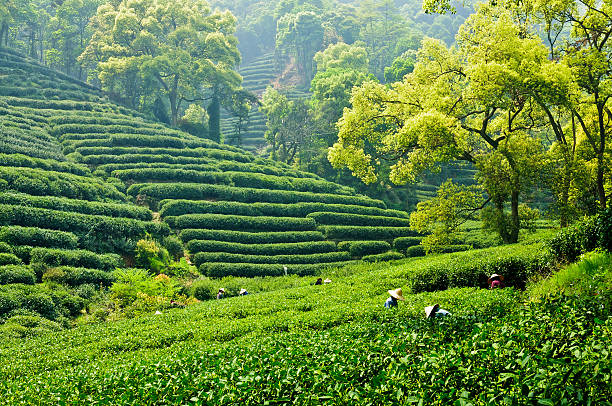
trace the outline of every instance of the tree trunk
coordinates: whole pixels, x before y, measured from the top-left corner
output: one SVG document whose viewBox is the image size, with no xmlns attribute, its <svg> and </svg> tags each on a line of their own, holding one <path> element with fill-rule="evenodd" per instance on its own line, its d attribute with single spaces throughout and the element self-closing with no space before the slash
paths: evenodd
<svg viewBox="0 0 612 406">
<path fill-rule="evenodd" d="M 210 139 L 216 142 L 220 142 L 220 102 L 217 93 L 216 89 L 214 89 L 212 100 L 208 107 L 209 121 L 209 139 Z"/>
<path fill-rule="evenodd" d="M 8 23 L 5 22 L 4 21 L 0 27 L 0 45 L 8 46 Z M 4 38 L 4 43 L 3 41 Z"/>
<path fill-rule="evenodd" d="M 172 125 L 176 128 L 178 121 L 178 108 L 177 104 L 178 82 L 178 75 L 175 75 L 172 89 L 169 95 L 169 99 L 171 110 L 171 115 Z"/>
<path fill-rule="evenodd" d="M 518 211 L 519 203 L 519 191 L 512 191 L 511 196 L 511 220 L 509 238 L 509 243 L 514 243 L 518 242 L 519 232 L 520 228 L 519 209 Z"/>
</svg>

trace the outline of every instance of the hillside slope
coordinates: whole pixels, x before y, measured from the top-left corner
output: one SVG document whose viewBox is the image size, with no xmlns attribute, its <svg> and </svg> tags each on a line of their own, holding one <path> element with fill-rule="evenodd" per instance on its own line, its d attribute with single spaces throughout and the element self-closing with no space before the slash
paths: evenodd
<svg viewBox="0 0 612 406">
<path fill-rule="evenodd" d="M 315 175 L 294 170 L 286 165 L 256 157 L 242 149 L 201 139 L 147 120 L 137 113 L 111 103 L 96 89 L 36 64 L 9 50 L 1 49 L 0 54 L 0 102 L 4 110 L 2 140 L 3 166 L 0 170 L 6 195 L 1 225 L 39 227 L 74 233 L 77 238 L 69 248 L 85 248 L 101 252 L 126 253 L 133 241 L 148 232 L 161 238 L 171 232 L 179 234 L 202 272 L 212 276 L 231 274 L 252 275 L 291 273 L 311 273 L 317 268 L 388 250 L 394 239 L 412 235 L 406 213 L 387 209 L 382 201 L 357 195 L 350 188 L 323 180 Z M 350 244 L 337 249 L 336 242 L 346 240 L 369 240 L 375 243 L 358 243 L 360 248 L 351 250 Z M 95 217 L 110 212 L 110 203 L 114 204 L 113 221 Z M 36 207 L 35 215 L 21 216 L 23 206 Z M 160 213 L 162 222 L 152 222 L 152 213 L 141 205 Z M 67 213 L 65 223 L 58 222 L 55 212 Z M 10 167 L 31 167 L 26 171 Z M 129 220 L 128 212 L 138 217 Z M 19 180 L 13 180 L 15 170 Z"/>
</svg>

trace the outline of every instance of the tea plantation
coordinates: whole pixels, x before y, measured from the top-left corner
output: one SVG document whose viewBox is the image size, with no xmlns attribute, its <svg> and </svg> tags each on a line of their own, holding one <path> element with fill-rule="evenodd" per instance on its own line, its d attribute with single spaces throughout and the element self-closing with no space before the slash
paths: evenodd
<svg viewBox="0 0 612 406">
<path fill-rule="evenodd" d="M 253 155 L 239 148 L 202 139 L 145 119 L 138 113 L 109 102 L 101 92 L 91 86 L 44 67 L 8 49 L 2 48 L 0 52 L 0 101 L 2 138 L 0 148 L 0 224 L 4 227 L 3 240 L 10 246 L 4 264 L 35 264 L 39 280 L 48 266 L 68 266 L 104 269 L 111 266 L 133 265 L 128 255 L 137 240 L 148 234 L 160 241 L 171 234 L 180 236 L 195 263 L 203 274 L 214 276 L 231 275 L 278 275 L 286 273 L 311 274 L 319 268 L 389 251 L 395 239 L 416 235 L 408 227 L 407 213 L 388 209 L 382 201 L 355 194 L 352 189 Z M 354 241 L 360 248 L 350 250 L 350 245 L 336 246 L 338 241 Z"/>
<path fill-rule="evenodd" d="M 559 288 L 551 289 L 547 281 L 524 293 L 512 288 L 494 290 L 480 289 L 491 269 L 506 269 L 510 282 L 543 270 L 546 249 L 539 243 L 409 260 L 391 265 L 356 265 L 324 274 L 334 280 L 329 285 L 313 286 L 304 280 L 289 288 L 206 302 L 137 319 L 83 326 L 73 330 L 40 335 L 27 340 L 6 339 L 1 341 L 0 404 L 349 404 L 609 404 L 612 397 L 611 376 L 612 326 L 610 322 L 610 290 L 598 291 L 607 277 L 591 278 L 598 273 L 610 276 L 611 255 L 603 254 L 586 260 L 592 270 L 573 280 L 572 287 L 590 286 L 589 294 L 558 296 Z M 454 276 L 448 289 L 421 294 L 420 275 L 435 268 Z M 402 286 L 407 300 L 392 310 L 383 307 L 387 289 Z M 435 302 L 453 313 L 450 318 L 425 320 L 422 308 Z"/>
</svg>

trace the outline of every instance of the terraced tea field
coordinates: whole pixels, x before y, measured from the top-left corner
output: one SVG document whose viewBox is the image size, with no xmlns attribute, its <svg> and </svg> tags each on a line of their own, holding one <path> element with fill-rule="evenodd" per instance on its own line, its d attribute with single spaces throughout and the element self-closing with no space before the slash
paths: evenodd
<svg viewBox="0 0 612 406">
<path fill-rule="evenodd" d="M 48 266 L 103 267 L 101 263 L 113 258 L 113 266 L 131 265 L 127 255 L 136 241 L 147 233 L 159 239 L 171 234 L 179 234 L 202 273 L 213 276 L 232 275 L 278 275 L 286 273 L 310 274 L 318 268 L 337 265 L 370 255 L 403 256 L 398 253 L 387 254 L 396 239 L 416 236 L 409 228 L 407 213 L 388 209 L 382 201 L 358 195 L 352 189 L 270 160 L 259 158 L 239 148 L 195 137 L 144 118 L 139 114 L 110 102 L 96 89 L 44 67 L 5 48 L 0 51 L 0 99 L 2 136 L 0 177 L 4 192 L 0 201 L 0 222 L 5 228 L 5 234 L 42 235 L 58 235 L 45 247 L 28 246 L 27 238 L 5 238 L 11 247 L 7 263 L 42 263 Z M 104 255 L 100 263 L 92 260 Z M 36 238 L 38 245 L 46 239 Z"/>
</svg>

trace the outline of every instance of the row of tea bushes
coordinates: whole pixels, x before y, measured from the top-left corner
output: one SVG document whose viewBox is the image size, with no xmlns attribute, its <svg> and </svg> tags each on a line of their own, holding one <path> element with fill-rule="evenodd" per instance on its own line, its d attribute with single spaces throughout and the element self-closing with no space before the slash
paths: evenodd
<svg viewBox="0 0 612 406">
<path fill-rule="evenodd" d="M 82 214 L 78 213 L 13 205 L 0 204 L 0 225 L 14 225 L 26 227 L 37 227 L 70 232 L 80 235 L 95 229 L 100 231 L 110 238 L 115 237 L 136 238 L 148 233 L 158 236 L 165 236 L 169 234 L 168 225 L 163 223 L 147 222 L 134 219 Z"/>
<path fill-rule="evenodd" d="M 548 252 L 541 243 L 529 245 L 515 244 L 474 251 L 458 252 L 452 257 L 443 256 L 430 259 L 420 267 L 416 269 L 409 279 L 410 289 L 415 293 L 427 291 L 445 290 L 456 287 L 477 287 L 484 288 L 488 287 L 487 280 L 491 274 L 496 273 L 504 276 L 506 285 L 523 289 L 528 279 L 546 271 L 550 265 L 550 257 Z"/>
<path fill-rule="evenodd" d="M 403 218 L 366 215 L 346 213 L 322 212 L 314 212 L 307 215 L 307 217 L 315 220 L 320 225 L 339 225 L 362 226 L 396 227 L 410 227 L 410 223 L 409 219 Z"/>
<path fill-rule="evenodd" d="M 29 266 L 23 265 L 4 265 L 0 267 L 0 285 L 15 284 L 19 284 L 34 285 L 36 281 L 36 275 L 33 270 Z"/>
<path fill-rule="evenodd" d="M 399 237 L 410 236 L 414 236 L 418 234 L 413 230 L 408 227 L 386 227 L 364 226 L 320 226 L 316 228 L 323 233 L 327 239 L 338 240 L 362 240 L 367 237 L 373 240 L 384 240 L 391 241 Z"/>
<path fill-rule="evenodd" d="M 391 245 L 385 241 L 342 241 L 337 246 L 339 250 L 344 251 L 348 251 L 352 257 L 363 257 L 363 256 L 379 254 L 389 251 L 391 249 Z"/>
<path fill-rule="evenodd" d="M 188 243 L 193 240 L 203 240 L 227 242 L 232 242 L 244 244 L 264 244 L 287 243 L 294 243 L 316 241 L 320 241 L 324 240 L 323 234 L 317 231 L 283 232 L 251 232 L 224 230 L 194 229 L 183 229 L 179 235 L 183 242 Z"/>
<path fill-rule="evenodd" d="M 287 265 L 275 264 L 239 263 L 204 263 L 198 268 L 202 274 L 213 278 L 219 278 L 228 276 L 241 277 L 265 277 L 272 276 L 295 275 L 305 276 L 312 275 L 324 269 L 331 269 L 349 264 L 351 262 L 344 261 L 340 262 L 333 262 L 313 264 L 291 264 Z"/>
<path fill-rule="evenodd" d="M 160 203 L 160 214 L 162 217 L 183 215 L 184 214 L 209 213 L 251 216 L 272 216 L 295 217 L 305 217 L 311 213 L 322 211 L 332 211 L 336 213 L 345 213 L 358 214 L 370 216 L 382 216 L 403 218 L 407 218 L 407 213 L 402 211 L 365 206 L 344 204 L 305 202 L 290 204 L 253 202 L 255 203 L 244 203 L 233 201 L 208 201 L 188 200 L 181 199 L 177 200 L 162 200 Z"/>
<path fill-rule="evenodd" d="M 128 188 L 127 193 L 131 196 L 145 196 L 156 201 L 167 199 L 179 199 L 202 200 L 210 199 L 234 201 L 249 203 L 267 202 L 272 203 L 285 203 L 314 202 L 361 205 L 373 207 L 386 208 L 384 202 L 363 196 L 356 196 L 319 193 L 286 191 L 282 190 L 271 190 L 248 188 L 241 188 L 228 186 L 190 183 L 175 183 L 173 184 L 134 184 Z"/>
<path fill-rule="evenodd" d="M 251 172 L 239 172 L 225 171 L 221 172 L 168 168 L 137 168 L 133 169 L 114 170 L 110 175 L 126 182 L 167 182 L 192 183 L 219 184 L 240 187 L 246 187 L 262 189 L 287 190 L 327 193 L 352 194 L 353 191 L 345 187 L 330 182 L 306 178 L 294 178 L 282 176 L 269 175 Z"/>
<path fill-rule="evenodd" d="M 77 248 L 78 242 L 78 238 L 74 233 L 56 230 L 44 229 L 36 227 L 6 226 L 0 227 L 0 241 L 4 242 L 10 245 L 17 246 L 26 246 L 26 245 L 43 247 L 72 249 Z"/>
<path fill-rule="evenodd" d="M 37 247 L 32 250 L 30 263 L 40 263 L 50 267 L 64 266 L 79 267 L 110 271 L 123 265 L 123 261 L 119 255 L 115 254 L 98 254 L 85 250 L 67 250 Z"/>
<path fill-rule="evenodd" d="M 37 158 L 27 155 L 13 153 L 11 154 L 6 154 L 2 153 L 0 156 L 0 166 L 7 167 L 17 167 L 39 169 L 47 171 L 64 172 L 82 176 L 89 176 L 91 171 L 84 165 L 71 162 Z"/>
<path fill-rule="evenodd" d="M 171 228 L 185 229 L 190 227 L 204 229 L 226 230 L 247 231 L 310 231 L 315 230 L 316 224 L 313 219 L 289 217 L 244 216 L 209 214 L 187 214 L 176 217 L 166 217 L 166 221 Z"/>
<path fill-rule="evenodd" d="M 318 264 L 347 261 L 351 260 L 350 254 L 347 252 L 333 252 L 314 254 L 309 254 L 301 255 L 297 254 L 287 255 L 275 255 L 271 256 L 265 255 L 247 255 L 218 252 L 201 252 L 193 256 L 193 263 L 199 267 L 203 264 L 208 262 L 229 263 L 266 264 L 280 264 L 284 265 L 307 264 Z"/>
<path fill-rule="evenodd" d="M 0 167 L 0 188 L 6 191 L 9 190 L 33 195 L 66 197 L 85 200 L 106 200 L 125 201 L 125 196 L 120 192 L 114 186 L 92 177 L 81 176 L 63 172 L 46 171 L 41 169 L 5 167 Z"/>
<path fill-rule="evenodd" d="M 151 211 L 143 207 L 129 204 L 109 203 L 74 199 L 50 196 L 34 196 L 26 194 L 9 192 L 0 195 L 0 204 L 18 205 L 64 211 L 84 214 L 131 218 L 139 220 L 148 221 L 152 220 L 152 215 Z"/>
<path fill-rule="evenodd" d="M 220 252 L 251 255 L 290 255 L 297 252 L 301 254 L 310 254 L 332 252 L 336 251 L 336 244 L 330 241 L 322 241 L 287 243 L 253 244 L 245 244 L 232 242 L 209 240 L 192 240 L 187 243 L 186 248 L 193 254 L 201 252 Z"/>
<path fill-rule="evenodd" d="M 162 155 L 166 155 L 178 157 L 211 158 L 222 160 L 234 160 L 240 162 L 249 162 L 253 160 L 252 156 L 242 153 L 212 148 L 195 148 L 191 149 L 175 148 L 115 147 L 81 147 L 74 150 L 83 157 L 92 156 L 107 156 L 105 155 L 115 156 L 139 154 L 157 156 Z"/>
</svg>

